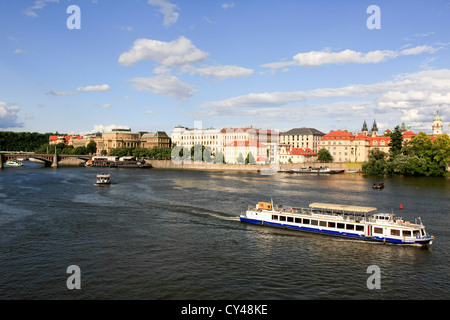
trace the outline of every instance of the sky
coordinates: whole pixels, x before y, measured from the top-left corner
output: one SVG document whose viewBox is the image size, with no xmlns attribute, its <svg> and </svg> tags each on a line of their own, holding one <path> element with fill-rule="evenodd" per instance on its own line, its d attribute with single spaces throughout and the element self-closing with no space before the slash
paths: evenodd
<svg viewBox="0 0 450 320">
<path fill-rule="evenodd" d="M 370 129 L 375 119 L 380 132 L 405 123 L 415 132 L 424 131 L 429 133 L 437 110 L 443 119 L 444 133 L 449 131 L 450 107 L 450 0 L 404 1 L 386 1 L 212 0 L 0 0 L 0 130 L 84 134 L 120 128 L 129 128 L 133 131 L 165 131 L 169 134 L 175 126 L 210 128 L 249 127 L 285 131 L 293 128 L 310 127 L 326 133 L 332 130 L 345 130 L 358 133 L 365 119 Z"/>
</svg>

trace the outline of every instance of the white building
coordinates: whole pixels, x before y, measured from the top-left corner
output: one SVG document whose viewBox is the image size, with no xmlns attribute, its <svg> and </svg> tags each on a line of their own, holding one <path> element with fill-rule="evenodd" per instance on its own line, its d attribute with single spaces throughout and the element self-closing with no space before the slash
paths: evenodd
<svg viewBox="0 0 450 320">
<path fill-rule="evenodd" d="M 284 146 L 280 146 L 280 152 L 278 158 L 280 164 L 295 163 L 299 163 L 316 162 L 317 160 L 317 154 L 308 148 L 293 148 Z"/>
<path fill-rule="evenodd" d="M 245 160 L 250 153 L 251 153 L 254 163 L 261 157 L 265 157 L 267 152 L 267 146 L 263 144 L 256 141 L 234 141 L 224 146 L 224 151 L 225 163 L 230 164 L 245 163 Z"/>
</svg>

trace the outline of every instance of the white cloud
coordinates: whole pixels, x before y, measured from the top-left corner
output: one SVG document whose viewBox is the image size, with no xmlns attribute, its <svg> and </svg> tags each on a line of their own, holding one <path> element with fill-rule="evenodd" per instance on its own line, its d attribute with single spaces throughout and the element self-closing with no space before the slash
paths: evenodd
<svg viewBox="0 0 450 320">
<path fill-rule="evenodd" d="M 219 81 L 229 78 L 237 78 L 251 76 L 254 72 L 254 70 L 241 67 L 237 66 L 227 65 L 219 65 L 217 66 L 210 66 L 201 68 L 197 68 L 192 66 L 184 66 L 182 69 L 183 72 L 187 72 L 191 74 L 198 74 L 201 76 Z"/>
<path fill-rule="evenodd" d="M 177 77 L 166 74 L 164 74 L 154 77 L 149 77 L 145 78 L 137 77 L 131 80 L 133 83 L 132 88 L 136 90 L 149 91 L 155 94 L 164 95 L 175 98 L 181 100 L 185 100 L 193 95 L 194 91 L 192 86 L 181 81 Z"/>
<path fill-rule="evenodd" d="M 142 113 L 150 115 L 155 114 L 155 112 L 151 110 L 147 110 Z"/>
<path fill-rule="evenodd" d="M 334 64 L 357 63 L 378 63 L 384 61 L 389 58 L 394 58 L 399 55 L 396 52 L 388 50 L 379 50 L 373 51 L 366 53 L 357 52 L 352 50 L 347 49 L 340 52 L 323 52 L 313 51 L 305 53 L 300 53 L 294 56 L 293 59 L 296 64 L 303 67 L 314 67 L 327 64 Z"/>
<path fill-rule="evenodd" d="M 27 54 L 27 51 L 21 49 L 17 49 L 13 51 L 15 52 L 13 53 L 18 54 Z"/>
<path fill-rule="evenodd" d="M 159 7 L 159 12 L 163 14 L 164 16 L 164 20 L 163 25 L 168 26 L 174 23 L 178 20 L 179 15 L 180 14 L 174 10 L 180 9 L 177 6 L 165 0 L 148 0 L 148 4 Z"/>
<path fill-rule="evenodd" d="M 429 127 L 437 108 L 443 113 L 450 114 L 450 69 L 441 69 L 439 70 L 426 70 L 414 73 L 398 75 L 391 80 L 369 84 L 358 84 L 335 88 L 323 88 L 307 91 L 253 93 L 222 100 L 205 103 L 198 106 L 201 110 L 192 113 L 197 116 L 237 117 L 252 116 L 261 118 L 286 121 L 298 120 L 309 115 L 316 118 L 336 119 L 344 115 L 350 119 L 355 116 L 360 117 L 376 114 L 377 120 L 386 122 L 399 121 L 414 121 L 415 125 Z"/>
<path fill-rule="evenodd" d="M 17 113 L 20 111 L 20 107 L 17 105 L 12 105 L 2 101 L 0 101 L 0 128 L 4 129 L 7 128 L 21 127 L 24 125 L 18 121 L 18 117 Z"/>
<path fill-rule="evenodd" d="M 402 55 L 417 55 L 423 53 L 433 53 L 439 49 L 437 49 L 427 45 L 424 45 L 399 51 L 387 50 L 376 50 L 365 53 L 348 49 L 338 52 L 331 52 L 328 50 L 299 53 L 293 57 L 291 61 L 283 61 L 263 64 L 262 67 L 270 68 L 272 71 L 290 66 L 311 67 L 316 67 L 331 64 L 346 64 L 350 63 L 367 64 L 375 64 L 396 58 Z"/>
<path fill-rule="evenodd" d="M 103 104 L 101 107 L 101 108 L 106 109 L 111 107 L 113 105 L 111 104 Z"/>
<path fill-rule="evenodd" d="M 47 4 L 48 3 L 59 3 L 59 0 L 36 0 L 33 6 L 27 8 L 24 12 L 25 15 L 33 17 L 38 17 L 38 16 L 35 11 L 36 10 L 40 10 L 44 8 Z"/>
<path fill-rule="evenodd" d="M 80 132 L 80 135 L 84 135 L 96 133 L 101 132 L 109 132 L 113 130 L 114 129 L 130 129 L 130 126 L 111 124 L 113 125 L 103 125 L 99 124 L 101 125 L 94 125 L 94 129 L 89 131 L 84 132 Z"/>
<path fill-rule="evenodd" d="M 425 52 L 432 53 L 436 52 L 438 50 L 428 45 L 424 45 L 422 46 L 418 46 L 413 48 L 401 50 L 403 51 L 399 52 L 403 55 L 415 55 L 420 54 Z"/>
<path fill-rule="evenodd" d="M 82 87 L 78 87 L 77 90 L 79 92 L 106 92 L 110 90 L 111 88 L 109 85 L 105 84 L 103 85 L 99 85 Z"/>
<path fill-rule="evenodd" d="M 221 6 L 222 8 L 226 10 L 227 9 L 229 9 L 235 7 L 235 6 L 234 2 L 230 3 L 223 3 Z"/>
<path fill-rule="evenodd" d="M 165 66 L 178 66 L 198 62 L 203 60 L 210 54 L 200 50 L 193 45 L 190 40 L 182 36 L 175 40 L 170 42 L 147 39 L 139 39 L 135 41 L 132 48 L 127 52 L 120 55 L 119 59 L 119 63 L 126 66 L 131 66 L 142 60 L 153 60 Z"/>
<path fill-rule="evenodd" d="M 77 93 L 73 92 L 57 91 L 50 91 L 46 94 L 57 96 L 72 95 L 77 95 Z"/>
</svg>

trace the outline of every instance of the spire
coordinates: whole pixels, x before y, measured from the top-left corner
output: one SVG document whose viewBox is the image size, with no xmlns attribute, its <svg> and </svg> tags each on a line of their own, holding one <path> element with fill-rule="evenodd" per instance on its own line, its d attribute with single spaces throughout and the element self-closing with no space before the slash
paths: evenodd
<svg viewBox="0 0 450 320">
<path fill-rule="evenodd" d="M 367 123 L 366 125 L 366 121 L 365 119 L 363 125 L 362 129 L 362 133 L 365 134 L 367 134 L 368 130 Z"/>
<path fill-rule="evenodd" d="M 378 132 L 378 130 L 377 125 L 375 119 L 374 120 L 372 128 L 372 132 Z"/>
</svg>

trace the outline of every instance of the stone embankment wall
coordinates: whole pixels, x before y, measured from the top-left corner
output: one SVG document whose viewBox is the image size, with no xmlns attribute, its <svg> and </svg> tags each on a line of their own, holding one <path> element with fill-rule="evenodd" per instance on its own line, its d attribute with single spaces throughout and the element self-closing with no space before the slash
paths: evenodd
<svg viewBox="0 0 450 320">
<path fill-rule="evenodd" d="M 195 170 L 217 170 L 256 171 L 262 169 L 279 168 L 280 170 L 287 169 L 301 168 L 303 164 L 279 164 L 278 166 L 274 165 L 254 165 L 232 164 L 219 164 L 195 163 L 194 161 L 188 162 L 176 162 L 169 160 L 147 160 L 147 162 L 152 164 L 154 168 L 159 169 Z M 357 170 L 361 169 L 361 164 L 351 164 L 351 165 L 344 163 L 306 163 L 304 164 L 307 168 L 310 166 L 314 168 L 324 167 L 328 167 L 333 170 Z"/>
</svg>

